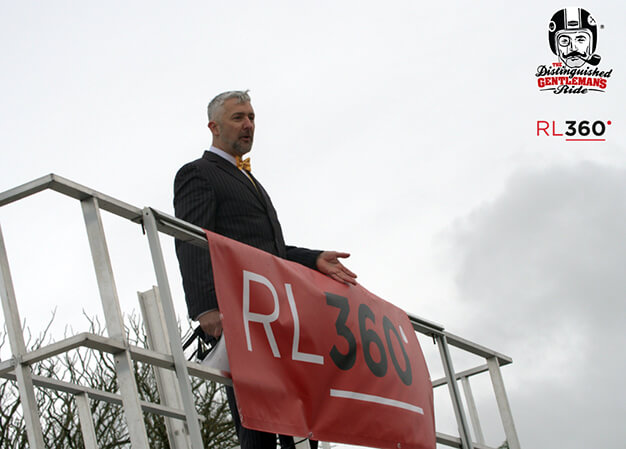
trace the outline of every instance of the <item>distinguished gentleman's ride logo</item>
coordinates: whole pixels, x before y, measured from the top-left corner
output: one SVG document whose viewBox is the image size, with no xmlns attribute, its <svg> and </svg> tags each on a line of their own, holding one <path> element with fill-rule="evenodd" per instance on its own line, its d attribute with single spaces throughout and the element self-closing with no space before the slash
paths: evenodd
<svg viewBox="0 0 626 449">
<path fill-rule="evenodd" d="M 595 53 L 598 39 L 598 25 L 589 12 L 582 8 L 574 7 L 567 7 L 556 12 L 552 17 L 548 25 L 548 40 L 551 51 L 558 57 L 558 61 L 550 64 L 538 66 L 536 74 L 538 85 L 540 91 L 550 91 L 555 94 L 586 94 L 590 92 L 605 92 L 613 69 L 604 70 L 598 67 L 601 60 L 600 56 Z"/>
</svg>

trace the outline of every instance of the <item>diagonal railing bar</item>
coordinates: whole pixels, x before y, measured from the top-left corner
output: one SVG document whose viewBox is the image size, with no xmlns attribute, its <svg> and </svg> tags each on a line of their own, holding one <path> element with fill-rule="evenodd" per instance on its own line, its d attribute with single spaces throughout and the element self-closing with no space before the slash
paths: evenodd
<svg viewBox="0 0 626 449">
<path fill-rule="evenodd" d="M 501 365 L 513 363 L 511 358 L 487 347 L 480 345 L 448 332 L 444 330 L 443 326 L 431 321 L 409 313 L 409 318 L 415 330 L 428 336 L 445 336 L 449 345 L 454 346 L 463 350 L 485 358 L 489 358 L 496 357 Z M 206 237 L 203 229 L 160 211 L 150 208 L 156 220 L 159 231 L 172 236 L 183 241 L 194 244 L 198 246 L 206 247 L 207 243 Z"/>
<path fill-rule="evenodd" d="M 53 378 L 33 374 L 32 379 L 35 386 L 43 388 L 47 388 L 75 395 L 84 394 L 88 395 L 91 399 L 110 403 L 123 406 L 123 396 L 119 394 L 93 388 Z M 140 400 L 139 402 L 143 411 L 149 413 L 170 417 L 182 420 L 186 418 L 182 410 L 176 409 L 159 404 Z M 18 378 L 14 373 L 6 373 L 0 377 L 14 381 Z"/>
<path fill-rule="evenodd" d="M 90 198 L 95 198 L 100 208 L 101 209 L 137 223 L 141 222 L 142 216 L 142 212 L 141 208 L 136 207 L 107 195 L 67 179 L 55 174 L 49 174 L 42 177 L 17 187 L 0 193 L 0 207 L 7 205 L 47 189 L 52 190 L 80 201 Z"/>
<path fill-rule="evenodd" d="M 30 365 L 59 355 L 81 347 L 108 353 L 114 355 L 127 349 L 134 361 L 148 363 L 154 366 L 171 370 L 175 369 L 173 355 L 163 353 L 133 345 L 121 344 L 118 340 L 87 332 L 83 332 L 27 353 L 21 359 L 22 363 Z M 227 385 L 232 385 L 232 381 L 224 372 L 195 362 L 187 361 L 187 369 L 196 377 L 218 382 Z M 15 362 L 13 358 L 0 363 L 0 378 L 15 369 Z"/>
</svg>

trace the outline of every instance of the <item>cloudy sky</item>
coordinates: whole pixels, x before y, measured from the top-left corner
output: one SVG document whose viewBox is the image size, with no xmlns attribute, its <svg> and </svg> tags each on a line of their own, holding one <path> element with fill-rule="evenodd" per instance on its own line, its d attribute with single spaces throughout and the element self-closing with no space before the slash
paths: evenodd
<svg viewBox="0 0 626 449">
<path fill-rule="evenodd" d="M 273 197 L 288 243 L 352 252 L 350 264 L 365 287 L 412 313 L 441 323 L 450 331 L 511 356 L 515 363 L 502 369 L 523 448 L 620 447 L 626 438 L 623 422 L 626 400 L 620 375 L 626 368 L 624 327 L 626 280 L 626 145 L 625 124 L 624 1 L 590 1 L 584 5 L 602 26 L 596 50 L 604 70 L 613 69 L 606 92 L 567 96 L 538 91 L 535 68 L 556 61 L 547 43 L 547 23 L 554 12 L 568 4 L 534 1 L 519 5 L 496 1 L 427 3 L 404 1 L 237 2 L 85 1 L 19 2 L 0 0 L 0 191 L 52 172 L 137 206 L 151 206 L 172 214 L 172 179 L 179 166 L 200 156 L 209 143 L 205 105 L 219 91 L 249 88 L 258 117 L 252 169 Z M 7 246 L 22 317 L 35 334 L 57 309 L 53 332 L 59 339 L 68 325 L 84 331 L 83 314 L 101 314 L 79 204 L 55 193 L 46 192 L 0 209 L 0 222 Z M 145 239 L 137 226 L 104 214 L 121 304 L 126 314 L 137 308 L 136 292 L 155 284 Z M 558 132 L 563 132 L 566 120 L 610 121 L 603 142 L 567 142 L 561 137 L 536 136 L 537 120 L 555 121 Z M 504 439 L 487 379 L 476 379 L 475 390 L 488 444 L 496 446 Z M 163 238 L 177 310 L 184 319 L 185 307 L 171 240 Z M 446 394 L 437 394 L 437 430 L 453 432 Z M 423 343 L 433 378 L 442 375 L 437 354 Z"/>
</svg>

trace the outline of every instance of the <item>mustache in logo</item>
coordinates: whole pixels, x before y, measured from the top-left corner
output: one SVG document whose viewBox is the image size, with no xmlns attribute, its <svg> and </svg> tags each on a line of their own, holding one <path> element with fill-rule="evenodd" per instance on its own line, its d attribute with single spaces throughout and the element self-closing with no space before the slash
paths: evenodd
<svg viewBox="0 0 626 449">
<path fill-rule="evenodd" d="M 563 58 L 578 57 L 582 59 L 586 59 L 586 55 L 575 50 L 573 50 L 573 51 L 563 56 L 565 57 Z"/>
</svg>

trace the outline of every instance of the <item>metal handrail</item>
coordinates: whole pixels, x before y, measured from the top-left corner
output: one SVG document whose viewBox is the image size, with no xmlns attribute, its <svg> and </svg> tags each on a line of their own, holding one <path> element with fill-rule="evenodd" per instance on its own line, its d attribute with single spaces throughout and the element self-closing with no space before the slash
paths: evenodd
<svg viewBox="0 0 626 449">
<path fill-rule="evenodd" d="M 137 223 L 143 223 L 142 209 L 129 204 L 74 182 L 55 174 L 49 174 L 30 182 L 0 193 L 0 207 L 14 202 L 44 190 L 49 189 L 79 200 L 91 197 L 96 198 L 101 209 L 102 209 Z M 409 318 L 415 330 L 427 336 L 446 336 L 449 344 L 484 358 L 496 357 L 501 365 L 513 363 L 511 358 L 496 351 L 445 331 L 442 325 L 409 313 Z M 207 240 L 202 228 L 150 207 L 156 219 L 159 231 L 183 241 L 206 248 Z"/>
<path fill-rule="evenodd" d="M 446 331 L 442 325 L 415 315 L 408 316 L 415 331 L 433 338 L 439 346 L 446 377 L 432 381 L 433 388 L 448 385 L 458 424 L 460 437 L 437 432 L 437 443 L 468 449 L 489 448 L 483 443 L 481 429 L 474 427 L 474 433 L 481 436 L 473 443 L 456 381 L 461 379 L 465 385 L 469 377 L 488 371 L 491 376 L 503 423 L 511 449 L 519 449 L 519 444 L 498 366 L 513 363 L 510 357 Z M 152 208 L 139 208 L 52 173 L 0 193 L 0 207 L 7 205 L 42 191 L 49 189 L 83 202 L 84 213 L 97 218 L 98 208 L 142 225 L 148 232 L 157 278 L 165 276 L 160 246 L 153 238 L 160 232 L 197 246 L 206 247 L 207 241 L 204 229 Z M 222 373 L 191 362 L 182 363 L 179 354 L 170 355 L 152 350 L 129 345 L 118 338 L 105 337 L 89 333 L 82 333 L 27 353 L 22 351 L 17 358 L 0 362 L 0 377 L 15 379 L 18 368 L 23 378 L 24 368 L 31 364 L 78 347 L 85 347 L 113 354 L 125 353 L 129 359 L 146 362 L 158 367 L 176 371 L 181 370 L 195 376 L 228 384 L 232 381 Z M 30 383 L 44 387 L 60 389 L 78 395 L 87 395 L 99 400 L 122 402 L 122 396 L 77 386 L 62 381 L 32 376 Z M 486 359 L 487 363 L 461 372 L 454 372 L 448 346 L 454 346 L 462 350 Z M 149 404 L 142 401 L 138 406 L 147 411 L 181 419 L 185 419 L 185 411 L 158 404 Z M 473 426 L 478 422 L 475 410 L 469 407 Z M 472 393 L 465 390 L 466 398 L 473 404 Z M 169 295 L 169 287 L 165 278 L 166 295 Z"/>
</svg>

